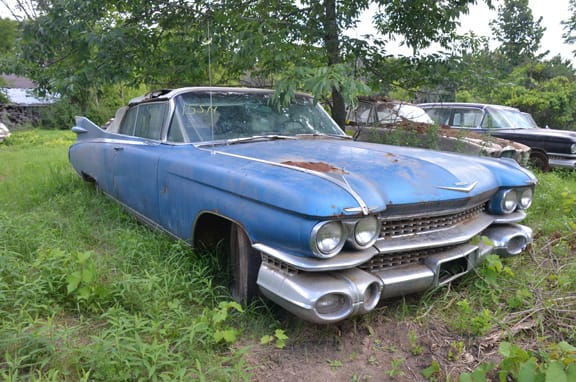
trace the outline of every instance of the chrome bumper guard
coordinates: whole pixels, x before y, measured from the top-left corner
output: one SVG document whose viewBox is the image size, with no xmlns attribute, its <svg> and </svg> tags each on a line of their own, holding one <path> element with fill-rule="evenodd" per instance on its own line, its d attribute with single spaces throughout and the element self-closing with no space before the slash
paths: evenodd
<svg viewBox="0 0 576 382">
<path fill-rule="evenodd" d="M 324 272 L 287 272 L 267 263 L 263 263 L 260 268 L 257 282 L 263 295 L 297 316 L 312 322 L 325 324 L 336 322 L 351 316 L 368 312 L 375 308 L 378 303 L 382 299 L 420 292 L 449 283 L 467 273 L 481 263 L 487 255 L 492 253 L 504 256 L 518 255 L 532 242 L 532 230 L 528 227 L 516 224 L 490 226 L 480 234 L 488 239 L 475 243 L 465 243 L 427 257 L 423 262 L 376 270 L 370 272 L 357 268 Z"/>
</svg>

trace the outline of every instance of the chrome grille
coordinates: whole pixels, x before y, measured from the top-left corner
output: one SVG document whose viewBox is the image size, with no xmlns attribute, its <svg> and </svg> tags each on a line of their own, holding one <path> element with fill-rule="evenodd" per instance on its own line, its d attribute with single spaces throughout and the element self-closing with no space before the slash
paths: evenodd
<svg viewBox="0 0 576 382">
<path fill-rule="evenodd" d="M 262 262 L 267 264 L 267 265 L 271 266 L 284 273 L 287 275 L 293 275 L 299 273 L 298 269 L 295 268 L 286 263 L 268 255 L 261 253 Z"/>
<path fill-rule="evenodd" d="M 484 212 L 485 204 L 483 203 L 460 212 L 446 215 L 430 216 L 415 217 L 393 220 L 383 220 L 380 238 L 387 239 L 402 236 L 421 234 L 450 228 L 458 224 L 475 218 Z"/>
<path fill-rule="evenodd" d="M 436 248 L 391 254 L 381 254 L 374 257 L 369 261 L 358 267 L 361 269 L 370 272 L 377 271 L 393 267 L 405 265 L 423 263 L 426 258 L 437 253 L 449 250 L 452 247 L 442 247 L 440 248 Z"/>
</svg>

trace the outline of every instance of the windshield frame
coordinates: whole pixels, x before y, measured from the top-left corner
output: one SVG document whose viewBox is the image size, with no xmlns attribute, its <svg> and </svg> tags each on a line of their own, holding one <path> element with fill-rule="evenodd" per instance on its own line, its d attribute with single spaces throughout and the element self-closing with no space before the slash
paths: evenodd
<svg viewBox="0 0 576 382">
<path fill-rule="evenodd" d="M 191 143 L 196 145 L 224 143 L 239 143 L 270 139 L 293 139 L 326 136 L 341 138 L 348 137 L 322 107 L 310 95 L 298 94 L 286 105 L 278 105 L 275 101 L 274 92 L 252 93 L 254 92 L 204 91 L 202 92 L 187 92 L 176 95 L 173 99 L 173 111 L 167 134 L 167 143 Z"/>
</svg>

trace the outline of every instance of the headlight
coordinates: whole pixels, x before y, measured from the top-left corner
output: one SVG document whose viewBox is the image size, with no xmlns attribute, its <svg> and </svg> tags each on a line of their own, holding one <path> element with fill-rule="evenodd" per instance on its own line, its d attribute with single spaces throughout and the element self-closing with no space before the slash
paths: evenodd
<svg viewBox="0 0 576 382">
<path fill-rule="evenodd" d="M 533 192 L 532 188 L 526 188 L 518 191 L 518 204 L 521 209 L 526 209 L 530 207 L 532 203 L 533 196 Z"/>
<path fill-rule="evenodd" d="M 574 144 L 572 144 L 571 147 L 571 152 L 572 154 L 576 154 L 576 143 Z"/>
<path fill-rule="evenodd" d="M 344 227 L 341 222 L 333 221 L 318 223 L 314 228 L 312 234 L 312 240 L 311 244 L 313 248 L 313 252 L 317 257 L 326 258 L 335 256 L 342 248 L 345 242 L 346 235 Z"/>
<path fill-rule="evenodd" d="M 379 235 L 380 229 L 380 224 L 378 220 L 375 216 L 369 216 L 358 220 L 355 224 L 353 230 L 353 240 L 352 245 L 358 249 L 363 249 L 368 247 L 372 245 L 377 239 Z"/>
<path fill-rule="evenodd" d="M 516 190 L 512 189 L 505 189 L 507 190 L 502 190 L 495 195 L 491 201 L 490 206 L 491 212 L 498 214 L 509 214 L 515 211 L 518 206 L 518 198 Z"/>
</svg>

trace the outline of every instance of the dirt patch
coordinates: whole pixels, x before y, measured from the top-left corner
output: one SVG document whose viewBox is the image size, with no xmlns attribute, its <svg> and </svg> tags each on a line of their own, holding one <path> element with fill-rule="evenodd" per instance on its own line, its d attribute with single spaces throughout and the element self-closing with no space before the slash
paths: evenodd
<svg viewBox="0 0 576 382">
<path fill-rule="evenodd" d="M 323 326 L 308 324 L 300 322 L 296 331 L 301 338 L 291 338 L 285 348 L 277 349 L 269 345 L 252 345 L 248 360 L 253 369 L 253 381 L 261 382 L 268 381 L 282 382 L 311 381 L 338 382 L 361 381 L 435 381 L 458 380 L 458 376 L 473 369 L 483 362 L 493 361 L 498 363 L 499 357 L 497 351 L 501 335 L 493 334 L 482 337 L 468 338 L 457 335 L 443 324 L 427 320 L 426 325 L 421 325 L 412 320 L 400 321 L 382 316 L 377 318 L 372 317 L 369 324 L 359 320 L 349 320 L 335 325 Z M 432 365 L 436 365 L 436 371 L 428 379 L 421 373 Z"/>
</svg>

